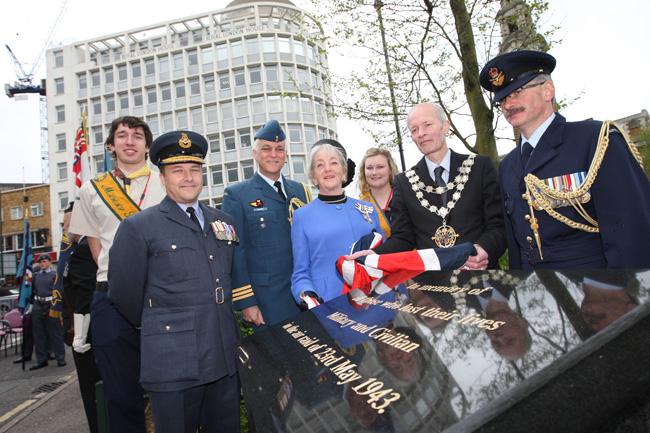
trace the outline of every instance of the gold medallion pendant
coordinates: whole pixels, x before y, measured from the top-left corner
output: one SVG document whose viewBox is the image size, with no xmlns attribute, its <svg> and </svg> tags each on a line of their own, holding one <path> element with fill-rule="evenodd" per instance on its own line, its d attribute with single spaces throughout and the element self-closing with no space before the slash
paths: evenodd
<svg viewBox="0 0 650 433">
<path fill-rule="evenodd" d="M 436 244 L 440 248 L 448 248 L 454 246 L 456 240 L 459 236 L 453 227 L 449 226 L 443 220 L 443 225 L 438 227 L 435 232 L 434 236 L 432 238 Z"/>
</svg>

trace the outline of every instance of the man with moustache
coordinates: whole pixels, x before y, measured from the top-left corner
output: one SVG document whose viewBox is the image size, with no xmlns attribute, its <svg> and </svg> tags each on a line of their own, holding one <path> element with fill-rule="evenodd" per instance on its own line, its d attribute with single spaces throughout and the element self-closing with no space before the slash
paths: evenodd
<svg viewBox="0 0 650 433">
<path fill-rule="evenodd" d="M 373 250 L 379 254 L 390 253 L 418 249 L 450 247 L 457 243 L 473 242 L 478 254 L 469 257 L 463 268 L 475 270 L 498 267 L 498 260 L 505 250 L 505 233 L 496 171 L 488 157 L 477 155 L 461 155 L 449 149 L 445 139 L 451 125 L 443 109 L 435 103 L 422 103 L 415 106 L 408 115 L 408 126 L 413 140 L 423 155 L 422 159 L 409 170 L 396 176 L 392 205 L 391 237 Z"/>
<path fill-rule="evenodd" d="M 228 187 L 225 191 L 222 209 L 233 217 L 235 227 L 241 240 L 235 251 L 233 275 L 233 306 L 242 311 L 244 321 L 253 324 L 256 329 L 261 326 L 275 324 L 298 314 L 300 310 L 293 299 L 291 291 L 291 277 L 293 268 L 290 223 L 293 210 L 311 201 L 311 193 L 308 187 L 285 177 L 281 173 L 287 155 L 285 134 L 277 120 L 269 120 L 255 135 L 253 156 L 259 168 L 251 179 Z"/>
<path fill-rule="evenodd" d="M 202 167 L 207 150 L 207 140 L 193 131 L 173 131 L 158 137 L 151 146 L 151 159 L 160 169 L 160 178 L 168 194 L 160 204 L 147 209 L 126 219 L 121 223 L 110 251 L 109 295 L 115 306 L 133 326 L 141 326 L 141 383 L 149 395 L 157 433 L 221 433 L 235 433 L 239 431 L 239 381 L 237 373 L 235 352 L 238 342 L 238 329 L 232 309 L 231 271 L 234 247 L 238 240 L 230 218 L 227 214 L 197 202 L 202 188 Z"/>
<path fill-rule="evenodd" d="M 615 125 L 592 120 L 569 122 L 555 110 L 555 85 L 550 75 L 557 63 L 550 54 L 534 51 L 518 51 L 497 56 L 486 64 L 480 74 L 481 85 L 493 94 L 493 100 L 509 123 L 522 134 L 515 149 L 501 162 L 499 175 L 505 213 L 510 267 L 514 269 L 549 268 L 650 268 L 650 255 L 645 244 L 650 237 L 650 184 L 642 169 L 640 157 L 626 141 Z"/>
<path fill-rule="evenodd" d="M 153 139 L 150 129 L 142 119 L 130 115 L 113 120 L 105 145 L 115 160 L 115 168 L 112 172 L 102 173 L 82 186 L 77 203 L 74 207 L 69 228 L 70 233 L 86 237 L 93 257 L 98 266 L 96 287 L 91 305 L 91 314 L 75 315 L 75 327 L 83 331 L 75 339 L 74 345 L 77 350 L 88 350 L 86 334 L 90 326 L 96 362 L 103 380 L 110 433 L 145 433 L 145 424 L 143 390 L 139 382 L 140 354 L 140 336 L 138 330 L 127 322 L 107 297 L 108 288 L 109 250 L 120 222 L 128 216 L 159 203 L 164 196 L 164 190 L 158 178 L 147 165 L 147 153 Z"/>
</svg>

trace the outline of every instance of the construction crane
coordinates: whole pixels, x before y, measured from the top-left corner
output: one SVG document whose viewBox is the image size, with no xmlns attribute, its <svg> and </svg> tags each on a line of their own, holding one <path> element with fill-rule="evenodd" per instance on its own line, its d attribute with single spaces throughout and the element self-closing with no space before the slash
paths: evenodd
<svg viewBox="0 0 650 433">
<path fill-rule="evenodd" d="M 22 99 L 26 99 L 27 94 L 39 94 L 39 110 L 40 124 L 41 158 L 42 182 L 47 183 L 49 179 L 49 160 L 48 153 L 46 87 L 46 83 L 45 78 L 41 80 L 40 84 L 34 84 L 34 76 L 44 56 L 44 54 L 64 14 L 66 4 L 68 0 L 63 0 L 56 18 L 36 58 L 33 63 L 29 73 L 26 72 L 21 63 L 9 46 L 5 44 L 15 69 L 17 80 L 13 85 L 5 84 L 5 93 L 9 98 Z"/>
</svg>

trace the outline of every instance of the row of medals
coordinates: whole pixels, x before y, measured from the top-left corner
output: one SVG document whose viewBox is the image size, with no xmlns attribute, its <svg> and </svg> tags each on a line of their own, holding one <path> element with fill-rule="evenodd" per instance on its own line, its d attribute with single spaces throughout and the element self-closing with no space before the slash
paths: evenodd
<svg viewBox="0 0 650 433">
<path fill-rule="evenodd" d="M 447 224 L 446 221 L 451 211 L 459 200 L 467 182 L 475 159 L 475 155 L 469 155 L 463 162 L 455 178 L 444 187 L 437 187 L 426 185 L 420 179 L 413 169 L 410 170 L 405 173 L 417 198 L 422 206 L 442 219 L 442 225 L 437 228 L 432 238 L 439 248 L 448 248 L 453 246 L 459 236 L 453 227 Z M 437 206 L 432 204 L 424 197 L 424 193 L 442 194 L 453 190 L 452 199 L 444 206 Z"/>
</svg>

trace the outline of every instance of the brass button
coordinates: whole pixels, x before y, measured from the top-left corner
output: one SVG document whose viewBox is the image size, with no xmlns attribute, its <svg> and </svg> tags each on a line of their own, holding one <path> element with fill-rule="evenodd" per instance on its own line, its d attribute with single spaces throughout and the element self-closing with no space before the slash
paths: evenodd
<svg viewBox="0 0 650 433">
<path fill-rule="evenodd" d="M 525 214 L 524 217 L 526 220 L 530 220 L 530 216 L 529 214 Z"/>
<path fill-rule="evenodd" d="M 171 330 L 171 326 L 170 325 L 166 325 L 165 327 L 166 331 L 170 331 Z"/>
<path fill-rule="evenodd" d="M 526 238 L 527 242 L 532 243 L 532 239 L 533 241 L 532 237 L 528 236 Z"/>
<path fill-rule="evenodd" d="M 214 258 L 214 257 L 211 253 L 209 256 L 209 260 L 213 260 Z"/>
<path fill-rule="evenodd" d="M 218 277 L 216 280 L 216 283 L 219 283 L 220 281 L 220 280 Z"/>
</svg>

